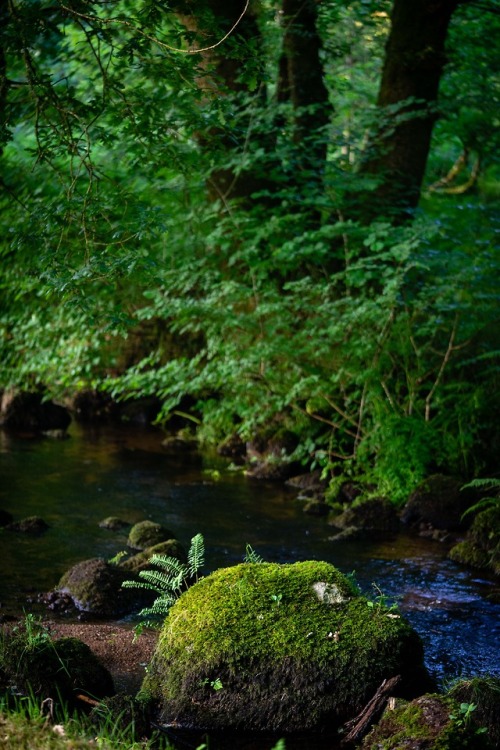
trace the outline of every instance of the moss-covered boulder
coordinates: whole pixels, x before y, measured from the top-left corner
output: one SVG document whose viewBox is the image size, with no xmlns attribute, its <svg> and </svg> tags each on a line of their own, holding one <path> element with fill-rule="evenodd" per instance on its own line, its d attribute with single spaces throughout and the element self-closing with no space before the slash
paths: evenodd
<svg viewBox="0 0 500 750">
<path fill-rule="evenodd" d="M 43 699 L 49 697 L 66 702 L 71 702 L 81 695 L 97 698 L 114 695 L 113 681 L 110 674 L 87 645 L 77 638 L 62 638 L 53 640 L 48 633 L 31 621 L 28 627 L 17 627 L 3 634 L 1 651 L 2 661 L 2 668 L 6 676 L 7 685 L 24 694 L 32 694 Z"/>
<path fill-rule="evenodd" d="M 169 539 L 140 552 L 120 562 L 120 566 L 125 570 L 131 571 L 137 573 L 150 567 L 150 560 L 153 555 L 161 555 L 167 557 L 172 557 L 182 562 L 187 562 L 186 551 L 180 542 L 176 539 Z"/>
<path fill-rule="evenodd" d="M 128 538 L 128 544 L 132 549 L 143 550 L 174 538 L 175 534 L 160 524 L 149 520 L 145 520 L 135 524 L 131 529 Z"/>
<path fill-rule="evenodd" d="M 482 750 L 490 747 L 483 734 L 477 734 L 478 727 L 471 721 L 464 721 L 464 713 L 460 711 L 460 705 L 450 698 L 439 695 L 425 695 L 409 703 L 404 703 L 393 710 L 387 710 L 379 723 L 364 739 L 361 746 L 363 750 Z"/>
<path fill-rule="evenodd" d="M 399 528 L 399 518 L 395 507 L 388 499 L 381 497 L 374 497 L 349 508 L 339 515 L 335 516 L 329 520 L 329 525 L 333 526 L 338 532 L 330 538 L 334 541 L 338 541 L 346 539 L 379 538 L 394 534 Z"/>
<path fill-rule="evenodd" d="M 449 557 L 455 561 L 472 567 L 488 569 L 496 575 L 500 576 L 500 503 L 497 504 L 478 513 L 475 517 L 466 539 L 453 547 L 449 553 Z"/>
<path fill-rule="evenodd" d="M 116 617 L 131 613 L 135 611 L 145 604 L 151 601 L 152 594 L 143 590 L 122 588 L 123 581 L 133 577 L 131 573 L 111 564 L 100 558 L 94 558 L 78 563 L 63 575 L 56 588 L 57 593 L 70 596 L 78 610 L 101 617 Z"/>
<path fill-rule="evenodd" d="M 399 615 L 381 606 L 368 606 L 367 601 L 337 569 L 327 563 L 308 561 L 289 565 L 249 563 L 219 570 L 192 586 L 172 607 L 162 629 L 156 650 L 143 685 L 143 694 L 153 701 L 159 722 L 209 729 L 267 730 L 284 733 L 328 727 L 335 729 L 357 714 L 386 678 L 402 674 L 404 685 L 416 688 L 423 674 L 423 651 L 418 635 Z"/>
</svg>

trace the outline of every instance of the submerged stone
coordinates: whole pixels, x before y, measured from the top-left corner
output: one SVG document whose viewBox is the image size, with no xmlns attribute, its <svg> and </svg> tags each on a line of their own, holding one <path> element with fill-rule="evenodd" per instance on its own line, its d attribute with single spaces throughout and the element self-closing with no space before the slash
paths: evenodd
<svg viewBox="0 0 500 750">
<path fill-rule="evenodd" d="M 382 606 L 369 606 L 350 581 L 328 563 L 308 561 L 289 565 L 249 563 L 219 570 L 195 584 L 172 607 L 165 621 L 156 650 L 142 689 L 143 696 L 151 699 L 159 722 L 186 727 L 219 730 L 230 729 L 287 733 L 327 728 L 335 730 L 358 713 L 386 678 L 401 674 L 406 690 L 410 687 L 418 694 L 418 681 L 424 675 L 422 646 L 417 634 L 400 616 Z"/>
</svg>

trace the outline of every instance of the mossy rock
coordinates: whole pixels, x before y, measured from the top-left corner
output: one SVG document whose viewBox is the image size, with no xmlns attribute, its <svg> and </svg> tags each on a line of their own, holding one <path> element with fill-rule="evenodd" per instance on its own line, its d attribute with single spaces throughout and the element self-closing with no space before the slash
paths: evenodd
<svg viewBox="0 0 500 750">
<path fill-rule="evenodd" d="M 449 691 L 449 695 L 458 703 L 472 704 L 476 706 L 472 716 L 476 726 L 486 728 L 488 738 L 493 748 L 500 748 L 500 677 L 476 677 L 469 680 L 463 680 L 459 682 Z"/>
<path fill-rule="evenodd" d="M 418 636 L 403 618 L 381 606 L 370 607 L 345 576 L 328 563 L 310 561 L 287 565 L 260 563 L 247 563 L 219 570 L 192 586 L 172 607 L 162 629 L 157 647 L 142 688 L 143 694 L 154 702 L 158 721 L 193 728 L 219 730 L 268 731 L 286 733 L 324 728 L 335 729 L 357 714 L 386 678 L 400 674 L 405 685 L 416 685 L 424 673 L 422 645 Z"/>
<path fill-rule="evenodd" d="M 112 531 L 119 531 L 124 529 L 130 526 L 130 523 L 118 517 L 114 516 L 109 516 L 104 519 L 99 523 L 99 527 Z"/>
<path fill-rule="evenodd" d="M 58 592 L 69 595 L 77 608 L 81 611 L 101 617 L 116 617 L 134 612 L 152 600 L 153 594 L 144 590 L 122 588 L 123 581 L 132 578 L 133 574 L 107 562 L 99 558 L 93 558 L 78 563 L 63 575 L 56 588 Z"/>
<path fill-rule="evenodd" d="M 424 695 L 409 703 L 405 703 L 392 710 L 387 710 L 379 723 L 364 739 L 361 745 L 362 750 L 480 750 L 490 747 L 483 735 L 477 733 L 477 727 L 471 723 L 464 724 L 460 722 L 460 705 L 448 697 L 437 695 Z"/>
<path fill-rule="evenodd" d="M 169 539 L 140 552 L 133 556 L 122 561 L 120 565 L 123 569 L 137 573 L 150 567 L 150 560 L 153 555 L 161 555 L 167 557 L 172 557 L 182 562 L 187 562 L 186 551 L 180 542 L 176 539 Z"/>
<path fill-rule="evenodd" d="M 161 525 L 150 520 L 145 520 L 135 524 L 131 529 L 128 538 L 128 545 L 134 549 L 143 550 L 174 538 L 175 534 L 171 531 Z"/>
<path fill-rule="evenodd" d="M 65 702 L 72 702 L 80 694 L 98 699 L 115 694 L 113 682 L 110 674 L 87 645 L 76 638 L 64 638 L 52 640 L 49 635 L 40 631 L 35 635 L 27 635 L 25 631 L 15 631 L 3 636 L 2 653 L 2 667 L 7 675 L 7 681 L 19 691 L 42 698 L 50 697 Z"/>
<path fill-rule="evenodd" d="M 331 538 L 335 541 L 345 538 L 378 538 L 393 534 L 399 530 L 399 520 L 397 512 L 394 506 L 388 499 L 381 497 L 369 499 L 348 509 L 329 520 L 329 525 L 333 526 L 341 532 Z"/>
<path fill-rule="evenodd" d="M 449 557 L 455 561 L 473 567 L 488 569 L 496 575 L 500 575 L 500 504 L 479 512 L 475 517 L 471 527 L 468 532 L 466 540 L 454 546 L 449 553 Z"/>
<path fill-rule="evenodd" d="M 35 535 L 39 535 L 45 532 L 49 527 L 45 520 L 37 516 L 30 516 L 16 522 L 10 523 L 7 527 L 8 530 Z"/>
</svg>

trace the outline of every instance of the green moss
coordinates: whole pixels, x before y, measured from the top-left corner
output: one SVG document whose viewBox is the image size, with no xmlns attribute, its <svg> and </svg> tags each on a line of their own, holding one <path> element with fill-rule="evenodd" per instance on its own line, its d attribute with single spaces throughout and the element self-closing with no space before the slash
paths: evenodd
<svg viewBox="0 0 500 750">
<path fill-rule="evenodd" d="M 473 567 L 488 569 L 500 576 L 500 506 L 496 505 L 477 514 L 470 529 L 466 540 L 454 546 L 450 551 L 449 555 L 452 560 Z"/>
<path fill-rule="evenodd" d="M 64 638 L 52 640 L 47 632 L 39 628 L 36 633 L 20 628 L 5 634 L 2 641 L 1 666 L 7 677 L 6 682 L 16 686 L 17 690 L 27 694 L 32 693 L 43 698 L 48 696 L 55 697 L 59 696 L 66 701 L 70 701 L 76 692 L 89 694 L 93 697 L 101 697 L 113 694 L 114 690 L 110 674 L 99 662 L 96 656 L 86 644 L 75 638 Z"/>
<path fill-rule="evenodd" d="M 183 720 L 205 725 L 290 728 L 317 726 L 327 714 L 338 723 L 361 708 L 385 678 L 421 664 L 422 650 L 418 637 L 402 618 L 381 606 L 369 607 L 347 578 L 330 564 L 310 561 L 291 565 L 265 564 L 245 564 L 217 571 L 188 590 L 171 609 L 160 636 L 159 643 L 143 688 L 159 702 L 164 716 L 185 715 Z M 224 686 L 216 695 L 206 687 L 218 677 Z"/>
<path fill-rule="evenodd" d="M 145 520 L 134 525 L 131 529 L 128 538 L 128 545 L 134 549 L 143 550 L 165 541 L 169 540 L 175 537 L 174 533 L 159 524 L 149 520 Z"/>
<path fill-rule="evenodd" d="M 168 557 L 173 557 L 182 562 L 186 562 L 186 553 L 184 548 L 177 539 L 170 539 L 148 548 L 125 560 L 120 563 L 120 568 L 134 572 L 138 572 L 151 567 L 150 560 L 153 555 L 160 555 Z"/>
<path fill-rule="evenodd" d="M 473 678 L 469 680 L 463 680 L 454 685 L 448 694 L 458 703 L 474 704 L 476 708 L 472 717 L 476 727 L 486 727 L 488 737 L 493 748 L 500 748 L 500 678 L 491 676 Z"/>
<path fill-rule="evenodd" d="M 489 555 L 483 549 L 476 547 L 471 541 L 463 541 L 454 546 L 449 552 L 449 556 L 453 561 L 476 568 L 487 568 L 489 565 Z"/>
<path fill-rule="evenodd" d="M 380 722 L 364 739 L 362 745 L 362 750 L 400 750 L 404 748 L 411 750 L 476 750 L 487 747 L 485 739 L 482 735 L 476 734 L 476 727 L 472 725 L 465 726 L 452 716 L 460 716 L 459 704 L 448 697 L 437 695 L 426 695 L 411 702 L 399 706 L 394 710 L 386 711 Z"/>
</svg>

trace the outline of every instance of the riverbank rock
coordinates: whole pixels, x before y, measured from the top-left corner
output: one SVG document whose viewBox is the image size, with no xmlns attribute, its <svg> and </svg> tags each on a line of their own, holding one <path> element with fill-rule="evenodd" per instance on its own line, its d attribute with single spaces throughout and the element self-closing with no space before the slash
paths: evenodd
<svg viewBox="0 0 500 750">
<path fill-rule="evenodd" d="M 425 533 L 435 529 L 439 530 L 456 531 L 463 530 L 471 522 L 462 520 L 463 513 L 477 500 L 477 494 L 470 490 L 462 490 L 463 482 L 453 477 L 437 474 L 429 477 L 418 486 L 410 496 L 401 514 L 401 519 L 404 524 L 416 528 Z"/>
<path fill-rule="evenodd" d="M 2 655 L 2 667 L 5 677 L 6 686 L 15 686 L 15 690 L 27 695 L 31 693 L 39 699 L 50 698 L 73 704 L 79 695 L 84 695 L 93 699 L 113 695 L 115 691 L 111 676 L 107 669 L 101 665 L 96 656 L 86 644 L 76 638 L 68 637 L 53 640 L 48 633 L 31 620 L 28 628 L 22 625 L 3 632 Z"/>
<path fill-rule="evenodd" d="M 493 572 L 496 576 L 500 576 L 500 502 L 496 505 L 477 513 L 464 541 L 460 542 L 450 550 L 449 557 L 456 562 L 472 567 L 487 569 Z"/>
<path fill-rule="evenodd" d="M 6 430 L 11 432 L 33 434 L 44 433 L 58 437 L 64 436 L 71 422 L 71 416 L 66 408 L 49 400 L 44 400 L 43 392 L 20 392 L 9 390 L 3 393 L 0 405 L 0 425 Z"/>
<path fill-rule="evenodd" d="M 122 582 L 134 576 L 130 571 L 126 571 L 99 558 L 93 558 L 78 563 L 63 575 L 56 588 L 59 594 L 70 596 L 77 610 L 100 617 L 117 617 L 134 612 L 152 600 L 152 594 L 141 589 L 137 590 L 133 589 L 122 588 Z"/>
<path fill-rule="evenodd" d="M 296 474 L 300 467 L 299 463 L 291 459 L 291 455 L 297 446 L 299 441 L 298 436 L 293 432 L 281 426 L 271 425 L 246 443 L 247 475 L 258 480 L 284 481 Z"/>
<path fill-rule="evenodd" d="M 416 695 L 425 675 L 422 646 L 418 636 L 402 617 L 383 606 L 370 607 L 345 576 L 328 563 L 308 561 L 287 565 L 260 563 L 246 563 L 217 571 L 192 586 L 172 607 L 162 629 L 156 651 L 143 684 L 142 696 L 151 700 L 159 722 L 185 727 L 218 730 L 268 731 L 288 733 L 321 728 L 335 729 L 357 714 L 386 678 L 401 674 L 405 689 Z"/>
<path fill-rule="evenodd" d="M 388 499 L 380 497 L 369 499 L 348 509 L 341 514 L 334 517 L 327 522 L 339 532 L 330 538 L 333 541 L 337 541 L 368 538 L 379 538 L 392 535 L 398 531 L 400 524 L 398 515 L 394 505 Z"/>
<path fill-rule="evenodd" d="M 150 520 L 145 520 L 135 524 L 131 529 L 128 538 L 127 543 L 132 549 L 143 550 L 161 543 L 175 538 L 175 534 L 171 531 L 161 525 Z"/>
<path fill-rule="evenodd" d="M 424 695 L 411 702 L 398 706 L 393 710 L 387 710 L 379 723 L 364 739 L 361 746 L 363 750 L 478 750 L 490 747 L 483 735 L 477 734 L 478 727 L 474 722 L 464 723 L 459 704 L 448 697 L 437 695 Z"/>
</svg>

